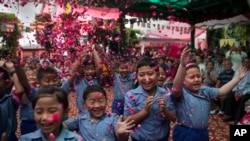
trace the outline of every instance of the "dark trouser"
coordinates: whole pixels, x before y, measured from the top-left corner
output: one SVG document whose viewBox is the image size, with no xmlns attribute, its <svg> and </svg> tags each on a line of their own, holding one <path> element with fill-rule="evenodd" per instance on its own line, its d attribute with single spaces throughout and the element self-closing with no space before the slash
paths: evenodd
<svg viewBox="0 0 250 141">
<path fill-rule="evenodd" d="M 168 141 L 169 135 L 169 134 L 168 132 L 168 136 L 163 138 L 164 139 L 157 140 L 153 140 L 156 141 Z M 132 141 L 145 141 L 143 140 L 137 140 L 133 138 L 132 137 Z"/>
<path fill-rule="evenodd" d="M 176 124 L 173 130 L 173 141 L 209 141 L 209 134 L 207 129 L 194 129 L 186 127 L 185 126 Z"/>
<path fill-rule="evenodd" d="M 124 111 L 124 101 L 122 100 L 114 100 L 112 104 L 112 113 L 116 113 L 118 115 L 123 115 Z"/>
<path fill-rule="evenodd" d="M 250 94 L 246 94 L 240 97 L 240 98 L 237 102 L 235 99 L 235 93 L 233 92 L 229 94 L 228 97 L 226 104 L 225 110 L 225 114 L 232 117 L 233 119 L 234 117 L 234 120 L 240 121 L 243 116 L 244 116 L 245 112 L 245 102 L 250 99 Z"/>
<path fill-rule="evenodd" d="M 22 120 L 21 123 L 20 128 L 21 132 L 21 136 L 22 135 L 33 132 L 37 130 L 37 126 L 35 121 L 33 120 Z"/>
<path fill-rule="evenodd" d="M 17 137 L 16 137 L 15 133 L 11 133 L 7 138 L 7 141 L 18 141 Z"/>
</svg>

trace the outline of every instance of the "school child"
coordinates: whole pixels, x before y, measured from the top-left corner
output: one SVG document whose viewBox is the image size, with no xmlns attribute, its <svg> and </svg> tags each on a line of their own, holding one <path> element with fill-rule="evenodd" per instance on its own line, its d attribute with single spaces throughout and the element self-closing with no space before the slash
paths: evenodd
<svg viewBox="0 0 250 141">
<path fill-rule="evenodd" d="M 50 140 L 57 141 L 73 141 L 82 140 L 82 137 L 75 133 L 63 128 L 62 122 L 67 114 L 69 105 L 67 95 L 65 91 L 63 89 L 54 87 L 49 87 L 51 88 L 40 88 L 37 93 L 34 97 L 32 103 L 32 107 L 34 110 L 34 118 L 39 128 L 37 131 L 24 135 L 20 137 L 19 141 L 35 141 L 33 140 L 40 141 Z"/>
<path fill-rule="evenodd" d="M 37 126 L 35 120 L 34 121 L 33 111 L 30 100 L 29 100 L 25 94 L 24 93 L 21 97 L 20 106 L 20 118 L 21 122 L 20 127 L 21 135 L 22 135 L 33 132 L 37 130 Z M 25 73 L 26 73 L 29 83 L 33 86 L 36 87 L 36 78 L 35 71 L 31 69 L 27 69 Z"/>
<path fill-rule="evenodd" d="M 163 88 L 167 88 L 167 82 L 166 81 L 167 77 L 166 72 L 165 72 L 163 67 L 160 65 L 158 65 L 159 69 L 158 67 L 159 71 L 158 69 L 157 83 L 158 86 Z"/>
<path fill-rule="evenodd" d="M 24 90 L 22 86 L 19 82 L 16 72 L 15 66 L 13 62 L 9 60 L 9 61 L 4 60 L 6 59 L 1 59 L 0 62 L 0 137 L 4 136 L 5 134 L 7 141 L 17 141 L 17 138 L 15 134 L 17 127 L 17 122 L 16 113 L 19 106 L 20 99 L 20 95 L 24 92 Z M 10 89 L 12 88 L 13 84 L 14 82 L 15 90 L 11 92 Z"/>
<path fill-rule="evenodd" d="M 60 79 L 55 69 L 51 67 L 48 67 L 44 68 L 39 68 L 37 71 L 36 75 L 37 83 L 39 87 L 34 87 L 33 85 L 29 84 L 26 74 L 20 73 L 18 72 L 17 74 L 19 79 L 23 81 L 20 81 L 23 86 L 25 90 L 25 93 L 30 101 L 32 101 L 32 100 L 39 88 L 52 87 L 59 87 L 64 89 L 67 93 L 67 95 L 69 94 L 72 88 L 73 84 L 73 80 L 76 74 L 72 72 L 71 75 L 71 77 L 63 82 L 61 86 L 60 85 Z"/>
<path fill-rule="evenodd" d="M 130 118 L 135 121 L 136 126 L 133 133 L 130 134 L 132 141 L 167 141 L 169 136 L 170 129 L 169 125 L 171 121 L 175 121 L 175 116 L 174 107 L 169 98 L 171 94 L 170 90 L 162 88 L 157 86 L 157 72 L 158 68 L 156 63 L 155 63 L 150 59 L 143 59 L 138 62 L 136 72 L 139 85 L 136 89 L 132 89 L 125 94 L 124 109 L 124 115 L 126 118 Z"/>
<path fill-rule="evenodd" d="M 195 64 L 190 63 L 191 55 L 191 50 L 187 47 L 182 51 L 181 60 L 181 64 L 180 64 L 175 78 L 173 83 L 172 92 L 172 99 L 174 103 L 176 110 L 177 124 L 175 124 L 173 131 L 173 141 L 209 141 L 208 126 L 210 106 L 210 100 L 216 98 L 216 97 L 225 95 L 230 92 L 235 85 L 245 76 L 247 72 L 246 68 L 242 68 L 238 71 L 233 79 L 224 85 L 220 88 L 215 88 L 206 86 L 202 86 L 202 76 L 199 67 Z"/>
<path fill-rule="evenodd" d="M 76 105 L 79 111 L 79 113 L 85 113 L 83 112 L 87 110 L 83 107 L 82 102 L 83 92 L 86 88 L 87 86 L 94 85 L 100 85 L 101 69 L 102 67 L 100 59 L 98 53 L 94 48 L 92 51 L 93 52 L 92 55 L 87 54 L 87 55 L 85 54 L 83 59 L 82 64 L 80 67 L 82 73 L 74 78 L 74 83 L 76 95 Z M 79 60 L 76 60 L 75 63 L 80 65 Z M 71 71 L 77 71 L 75 68 Z"/>
<path fill-rule="evenodd" d="M 118 72 L 113 72 L 113 81 L 114 85 L 113 92 L 114 99 L 112 105 L 112 112 L 118 114 L 118 115 L 122 115 L 124 111 L 124 97 L 126 92 L 132 88 L 133 79 L 132 78 L 132 73 L 129 72 L 130 68 L 129 66 L 129 62 L 126 60 L 120 60 L 118 66 Z"/>
<path fill-rule="evenodd" d="M 83 93 L 83 104 L 86 109 L 87 109 L 87 112 L 83 114 L 79 114 L 77 117 L 64 121 L 64 127 L 72 131 L 78 131 L 79 134 L 83 137 L 85 141 L 115 141 L 116 137 L 121 141 L 127 141 L 128 139 L 128 135 L 131 131 L 130 129 L 134 126 L 133 121 L 134 120 L 127 119 L 123 121 L 122 120 L 122 116 L 119 117 L 115 114 L 111 113 L 107 113 L 105 112 L 107 104 L 107 98 L 105 90 L 100 86 L 98 85 L 91 85 L 87 87 Z"/>
</svg>

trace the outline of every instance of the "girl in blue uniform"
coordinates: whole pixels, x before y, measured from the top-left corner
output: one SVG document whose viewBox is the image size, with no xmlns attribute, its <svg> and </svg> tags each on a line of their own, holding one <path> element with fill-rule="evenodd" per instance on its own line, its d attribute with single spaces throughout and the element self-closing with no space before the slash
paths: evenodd
<svg viewBox="0 0 250 141">
<path fill-rule="evenodd" d="M 37 93 L 34 97 L 32 103 L 32 107 L 34 110 L 34 118 L 39 128 L 37 131 L 27 134 L 21 136 L 19 140 L 20 141 L 34 141 L 32 140 L 41 141 L 49 140 L 58 141 L 66 140 L 69 141 L 75 141 L 80 140 L 83 138 L 81 136 L 64 128 L 63 127 L 62 123 L 64 119 L 67 115 L 68 109 L 69 103 L 68 105 L 68 100 L 66 92 L 63 89 L 54 87 L 50 87 L 48 88 L 40 88 Z"/>
</svg>

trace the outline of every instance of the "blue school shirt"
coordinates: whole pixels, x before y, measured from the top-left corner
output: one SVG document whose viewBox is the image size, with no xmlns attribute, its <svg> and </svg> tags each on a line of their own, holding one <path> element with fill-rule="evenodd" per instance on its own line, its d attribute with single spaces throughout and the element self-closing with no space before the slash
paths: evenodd
<svg viewBox="0 0 250 141">
<path fill-rule="evenodd" d="M 29 99 L 27 99 L 27 103 L 25 104 L 20 104 L 20 119 L 23 120 L 34 120 L 34 113 L 33 115 L 34 112 L 32 106 L 32 104 Z"/>
<path fill-rule="evenodd" d="M 34 111 L 31 105 L 31 100 L 32 102 L 33 98 L 36 94 L 39 88 L 31 86 L 31 90 L 30 94 L 25 94 L 27 95 L 28 103 L 26 103 L 30 105 L 25 105 L 29 107 L 23 107 L 23 104 L 21 107 L 20 118 L 21 120 L 25 120 L 34 119 Z M 69 95 L 69 92 L 70 94 L 72 88 L 71 88 L 68 80 L 65 80 L 61 86 L 59 87 L 65 90 L 68 95 Z"/>
<path fill-rule="evenodd" d="M 86 110 L 83 106 L 82 101 L 83 103 L 83 93 L 85 90 L 87 86 L 92 85 L 99 85 L 98 81 L 97 79 L 93 79 L 89 80 L 82 78 L 78 77 L 74 80 L 74 84 L 76 87 L 76 105 L 79 111 L 79 113 L 83 113 L 87 111 Z"/>
<path fill-rule="evenodd" d="M 159 110 L 157 102 L 157 98 L 161 97 L 165 99 L 167 105 L 167 109 L 174 112 L 175 111 L 174 106 L 170 98 L 171 93 L 169 89 L 164 89 L 157 86 L 156 91 L 155 98 L 153 102 L 151 110 L 148 116 L 139 124 L 137 124 L 141 126 L 137 126 L 134 128 L 135 132 L 130 135 L 137 140 L 150 141 L 159 140 L 165 138 L 170 130 L 169 125 L 169 123 L 164 116 L 162 116 Z M 140 111 L 144 108 L 145 102 L 149 94 L 139 85 L 137 88 L 129 91 L 125 94 L 124 109 L 124 116 L 128 116 L 135 112 L 139 112 Z"/>
<path fill-rule="evenodd" d="M 56 139 L 56 141 L 79 141 L 83 138 L 82 137 L 75 133 L 68 130 L 64 128 L 62 128 L 62 129 L 59 136 Z M 20 141 L 47 141 L 44 136 L 41 130 L 40 129 L 36 131 L 28 134 L 22 135 L 19 140 Z"/>
<path fill-rule="evenodd" d="M 60 87 L 61 88 L 65 90 L 68 95 L 69 95 L 72 89 L 72 87 L 70 87 L 70 84 L 68 80 L 65 80 Z M 27 97 L 29 101 L 32 101 L 33 98 L 37 92 L 39 88 L 31 86 L 31 90 L 30 94 L 27 94 Z"/>
<path fill-rule="evenodd" d="M 115 141 L 115 135 L 116 125 L 118 120 L 118 116 L 115 114 L 111 113 L 107 113 L 98 121 L 94 123 L 91 122 L 91 118 L 88 112 L 83 114 L 81 114 L 74 118 L 69 119 L 63 122 L 68 126 L 68 128 L 69 130 L 74 131 L 78 131 L 79 134 L 83 137 L 85 141 L 104 141 L 102 140 L 109 141 Z"/>
<path fill-rule="evenodd" d="M 218 88 L 209 87 L 205 86 L 201 86 L 199 89 L 198 94 L 195 94 L 185 88 L 183 88 L 183 94 L 182 96 L 178 98 L 172 97 L 173 102 L 176 107 L 176 115 L 178 124 L 183 125 L 190 128 L 197 129 L 206 129 L 208 128 L 208 124 L 210 112 L 210 101 L 211 99 L 215 99 L 218 95 L 219 91 Z"/>
<path fill-rule="evenodd" d="M 114 78 L 114 91 L 113 89 L 114 96 L 114 100 L 124 100 L 125 93 L 132 88 L 132 84 L 133 82 L 132 78 L 132 74 L 128 74 L 128 76 L 124 78 L 123 79 L 119 73 L 115 73 Z"/>
<path fill-rule="evenodd" d="M 17 127 L 17 122 L 16 113 L 19 106 L 19 104 L 14 98 L 12 93 L 10 94 L 4 94 L 4 95 L 0 100 L 0 135 L 2 135 L 2 133 L 6 132 L 7 136 L 8 139 L 10 135 L 15 135 L 15 134 Z"/>
</svg>

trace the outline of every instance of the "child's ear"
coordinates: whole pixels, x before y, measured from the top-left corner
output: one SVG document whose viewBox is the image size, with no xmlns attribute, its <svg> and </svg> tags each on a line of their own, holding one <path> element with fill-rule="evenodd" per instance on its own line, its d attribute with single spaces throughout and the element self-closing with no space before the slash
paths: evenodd
<svg viewBox="0 0 250 141">
<path fill-rule="evenodd" d="M 86 102 L 84 100 L 82 101 L 83 107 L 87 108 L 86 107 Z"/>
<path fill-rule="evenodd" d="M 64 118 L 68 118 L 69 108 L 68 108 L 64 110 L 64 116 L 63 114 Z"/>
</svg>

